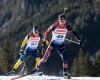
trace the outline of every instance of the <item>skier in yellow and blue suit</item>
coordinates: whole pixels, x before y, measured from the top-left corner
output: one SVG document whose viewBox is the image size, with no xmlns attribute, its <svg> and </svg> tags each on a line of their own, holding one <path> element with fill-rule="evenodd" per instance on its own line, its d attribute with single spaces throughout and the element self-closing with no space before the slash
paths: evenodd
<svg viewBox="0 0 100 80">
<path fill-rule="evenodd" d="M 42 55 L 43 54 L 39 54 L 38 51 L 38 46 L 41 40 L 42 40 L 42 36 L 39 32 L 38 27 L 33 27 L 33 30 L 30 32 L 29 33 L 25 38 L 22 43 L 20 51 L 20 54 L 21 56 L 14 66 L 12 70 L 11 70 L 9 74 L 12 73 L 14 73 L 19 67 L 23 62 L 25 62 L 28 56 L 31 55 L 36 59 L 36 63 L 35 67 L 36 67 Z"/>
</svg>

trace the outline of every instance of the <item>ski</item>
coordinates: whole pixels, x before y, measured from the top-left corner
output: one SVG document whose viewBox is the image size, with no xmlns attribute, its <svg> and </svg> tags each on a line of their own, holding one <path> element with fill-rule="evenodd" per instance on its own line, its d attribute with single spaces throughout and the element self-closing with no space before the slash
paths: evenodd
<svg viewBox="0 0 100 80">
<path fill-rule="evenodd" d="M 14 80 L 25 77 L 29 75 L 32 75 L 37 76 L 43 74 L 43 72 L 37 72 L 35 73 L 31 73 L 23 75 L 18 76 L 11 79 L 12 80 Z"/>
</svg>

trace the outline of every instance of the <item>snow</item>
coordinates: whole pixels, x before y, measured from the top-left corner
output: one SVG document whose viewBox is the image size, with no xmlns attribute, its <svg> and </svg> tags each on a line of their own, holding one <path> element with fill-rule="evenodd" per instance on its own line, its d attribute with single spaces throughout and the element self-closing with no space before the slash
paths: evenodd
<svg viewBox="0 0 100 80">
<path fill-rule="evenodd" d="M 0 80 L 100 80 L 100 77 L 70 77 L 73 79 L 64 79 L 63 77 L 51 76 L 44 75 L 40 76 L 29 75 L 21 78 L 16 79 L 12 79 L 19 76 L 18 75 L 16 76 L 0 76 Z"/>
</svg>

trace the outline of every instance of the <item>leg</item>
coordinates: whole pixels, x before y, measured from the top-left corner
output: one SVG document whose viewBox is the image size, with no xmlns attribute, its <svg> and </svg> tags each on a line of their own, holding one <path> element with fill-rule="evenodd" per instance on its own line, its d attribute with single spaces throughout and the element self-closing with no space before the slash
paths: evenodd
<svg viewBox="0 0 100 80">
<path fill-rule="evenodd" d="M 12 70 L 15 71 L 17 70 L 19 66 L 23 63 L 21 59 L 19 59 L 14 66 Z"/>
<path fill-rule="evenodd" d="M 12 70 L 15 71 L 16 71 L 23 62 L 25 62 L 27 55 L 28 54 L 23 54 L 25 55 L 22 55 L 18 61 L 17 61 Z"/>
<path fill-rule="evenodd" d="M 63 74 L 64 78 L 70 78 L 71 75 L 68 73 L 68 68 L 69 66 L 66 53 L 65 52 L 65 47 L 63 46 L 58 49 L 58 50 L 63 62 Z"/>
<path fill-rule="evenodd" d="M 33 71 L 32 69 L 30 73 L 34 73 L 38 71 L 39 71 L 39 66 L 38 66 L 40 61 L 40 57 L 37 57 L 36 60 L 35 68 L 33 68 Z"/>
<path fill-rule="evenodd" d="M 17 61 L 12 70 L 15 71 L 17 70 L 22 63 L 26 61 L 27 56 L 29 55 L 28 50 L 27 48 L 24 53 L 22 54 L 24 55 L 21 55 L 20 59 Z"/>
<path fill-rule="evenodd" d="M 18 59 L 18 60 L 15 64 L 11 71 L 6 74 L 7 75 L 9 75 L 15 73 L 15 72 L 23 62 L 21 59 Z"/>
<path fill-rule="evenodd" d="M 40 58 L 38 56 L 36 59 L 36 63 L 35 67 L 37 70 L 40 60 Z"/>
<path fill-rule="evenodd" d="M 40 67 L 43 63 L 47 61 L 47 60 L 50 56 L 51 52 L 53 49 L 54 48 L 50 45 L 49 45 L 43 57 L 43 59 L 42 57 L 37 65 L 37 67 Z"/>
<path fill-rule="evenodd" d="M 19 59 L 14 66 L 11 71 L 6 74 L 6 75 L 10 75 L 14 73 L 15 73 L 15 72 L 22 63 L 23 63 L 21 59 Z"/>
<path fill-rule="evenodd" d="M 37 57 L 36 60 L 35 70 L 34 68 L 31 72 L 31 73 L 35 73 L 35 72 L 39 71 L 40 66 L 45 62 L 46 62 L 49 57 L 51 53 L 51 50 L 54 49 L 50 46 L 52 45 L 49 45 L 43 57 L 42 59 L 41 57 L 41 59 Z"/>
<path fill-rule="evenodd" d="M 67 55 L 64 55 L 67 53 L 64 53 L 63 56 L 63 74 L 64 78 L 69 78 L 70 80 L 71 74 L 69 71 L 69 61 L 68 63 Z"/>
<path fill-rule="evenodd" d="M 32 55 L 36 60 L 35 68 L 37 68 L 38 65 L 40 60 L 41 55 L 37 53 L 39 52 L 36 50 L 32 53 Z"/>
</svg>

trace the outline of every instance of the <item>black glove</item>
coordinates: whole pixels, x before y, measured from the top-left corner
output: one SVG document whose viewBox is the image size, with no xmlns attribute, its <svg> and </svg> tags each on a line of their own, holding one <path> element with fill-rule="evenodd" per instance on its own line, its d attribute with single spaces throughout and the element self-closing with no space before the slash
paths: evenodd
<svg viewBox="0 0 100 80">
<path fill-rule="evenodd" d="M 79 40 L 80 46 L 82 47 L 86 46 L 86 42 L 84 42 L 81 40 Z"/>
<path fill-rule="evenodd" d="M 45 43 L 43 41 L 41 45 L 43 48 L 45 45 Z"/>
<path fill-rule="evenodd" d="M 49 45 L 49 41 L 44 39 L 43 40 L 43 44 L 45 45 Z"/>
<path fill-rule="evenodd" d="M 22 48 L 19 52 L 20 55 L 23 55 L 23 51 Z"/>
<path fill-rule="evenodd" d="M 82 40 L 78 41 L 80 42 L 80 46 L 82 46 L 82 42 L 83 44 Z"/>
</svg>

